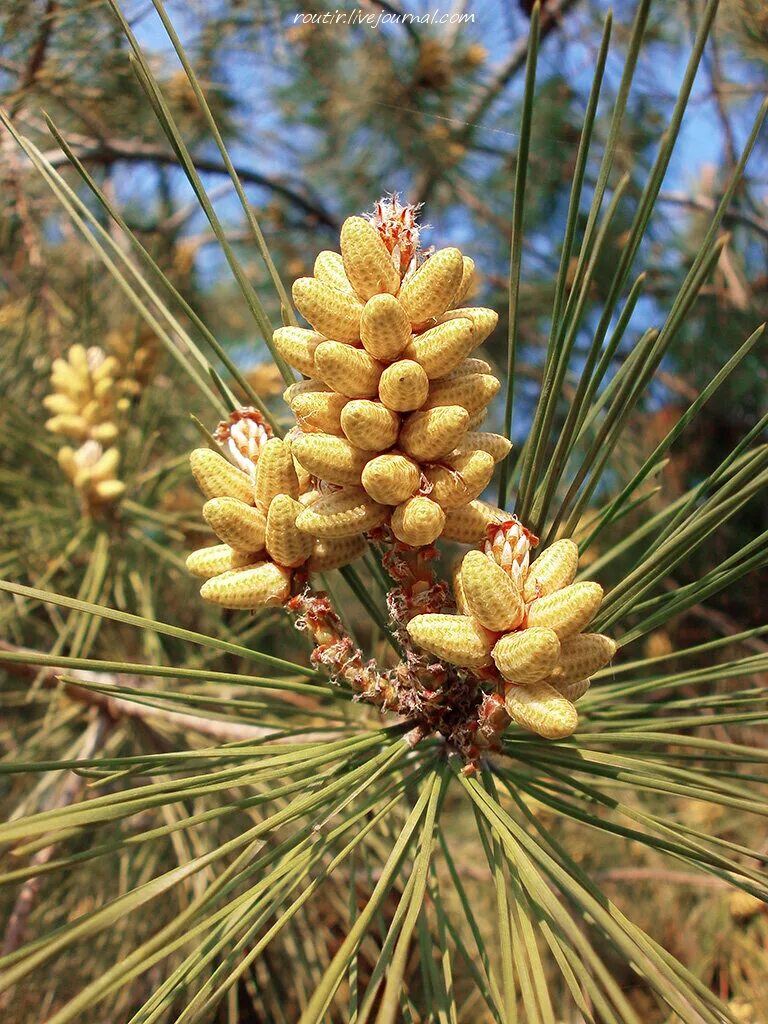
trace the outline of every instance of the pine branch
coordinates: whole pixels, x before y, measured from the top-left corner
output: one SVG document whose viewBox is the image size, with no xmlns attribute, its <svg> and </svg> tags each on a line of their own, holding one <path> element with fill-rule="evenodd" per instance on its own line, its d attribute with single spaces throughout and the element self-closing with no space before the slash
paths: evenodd
<svg viewBox="0 0 768 1024">
<path fill-rule="evenodd" d="M 120 162 L 134 163 L 145 162 L 178 168 L 178 157 L 163 146 L 138 140 L 98 139 L 82 139 L 72 147 L 73 154 L 85 163 L 97 163 L 107 166 Z M 282 182 L 249 168 L 236 166 L 235 171 L 242 182 L 267 189 L 288 202 L 303 213 L 310 221 L 334 230 L 339 226 L 333 215 L 317 202 L 308 198 Z M 229 171 L 217 160 L 197 155 L 194 159 L 195 166 L 199 172 L 227 176 Z M 66 155 L 57 149 L 43 153 L 44 158 L 54 167 L 69 166 L 70 162 Z"/>
</svg>

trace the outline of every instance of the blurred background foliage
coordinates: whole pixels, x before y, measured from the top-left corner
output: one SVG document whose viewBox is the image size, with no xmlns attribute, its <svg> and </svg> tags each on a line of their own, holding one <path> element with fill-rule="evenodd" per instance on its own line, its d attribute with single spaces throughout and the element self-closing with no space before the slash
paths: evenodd
<svg viewBox="0 0 768 1024">
<path fill-rule="evenodd" d="M 390 190 L 425 206 L 428 245 L 458 244 L 476 260 L 480 278 L 473 300 L 499 310 L 503 322 L 486 349 L 498 369 L 505 365 L 509 244 L 528 13 L 526 1 L 456 0 L 450 9 L 472 16 L 468 25 L 356 26 L 308 23 L 296 14 L 322 14 L 328 6 L 316 0 L 254 4 L 238 0 L 169 0 L 168 11 L 185 42 L 284 282 L 309 273 L 318 250 L 335 246 L 340 222 Z M 271 617 L 223 616 L 203 606 L 182 567 L 184 553 L 202 542 L 199 497 L 189 482 L 185 455 L 200 437 L 190 412 L 210 427 L 217 416 L 150 333 L 6 132 L 0 147 L 0 501 L 3 507 L 1 576 L 168 621 L 275 652 L 285 640 Z M 51 118 L 137 236 L 280 417 L 282 383 L 173 153 L 130 66 L 127 41 L 103 0 L 7 0 L 0 8 L 0 97 L 18 129 L 35 141 L 111 232 L 107 219 L 56 147 L 40 111 Z M 648 271 L 643 293 L 616 359 L 617 366 L 646 328 L 659 325 L 695 253 L 764 94 L 768 63 L 768 18 L 763 0 L 725 0 L 640 257 Z M 576 148 L 607 3 L 592 0 L 547 0 L 543 20 L 525 219 L 518 372 L 525 383 L 515 414 L 513 440 L 519 446 L 537 394 Z M 651 850 L 621 868 L 625 845 L 606 838 L 570 852 L 657 938 L 754 1024 L 766 1021 L 768 916 L 753 905 L 734 906 L 725 888 L 673 869 Z M 768 139 L 764 131 L 724 224 L 732 236 L 640 410 L 615 460 L 618 474 L 631 473 L 768 311 Z M 75 493 L 57 466 L 55 440 L 43 430 L 50 363 L 74 342 L 103 346 L 128 364 L 140 343 L 156 345 L 156 361 L 133 402 L 121 446 L 128 491 L 117 521 L 81 521 Z M 588 345 L 656 145 L 666 125 L 700 10 L 696 0 L 656 0 L 614 167 L 613 183 L 626 171 L 631 180 L 597 267 L 573 367 Z M 676 447 L 649 503 L 613 526 L 594 554 L 706 477 L 766 409 L 768 372 L 760 347 L 736 369 Z M 123 8 L 143 46 L 228 233 L 274 323 L 280 322 L 279 304 L 195 99 L 149 3 L 128 0 Z M 0 633 L 13 643 L 81 657 L 96 656 L 204 666 L 205 659 L 174 638 L 4 598 L 0 606 Z M 649 657 L 764 623 L 768 582 L 764 570 L 673 621 L 644 641 Z M 62 751 L 73 714 L 52 718 L 39 675 L 29 696 L 26 681 L 10 697 L 26 713 L 15 742 L 34 741 L 38 757 Z M 768 527 L 768 508 L 753 501 L 669 582 L 684 584 Z M 635 3 L 619 0 L 595 138 L 605 139 Z M 350 898 L 341 878 L 319 921 L 312 906 L 284 941 L 286 963 L 309 930 L 323 929 L 333 945 Z M 99 862 L 89 906 L 99 905 L 117 870 L 126 888 L 155 869 L 119 856 Z M 126 753 L 139 743 L 166 750 L 167 735 L 138 717 L 109 735 L 108 750 Z M 458 823 L 457 863 L 476 907 L 484 898 Z M 242 1020 L 296 1020 L 296 1007 L 278 1002 Z M 53 1007 L 78 987 L 75 959 L 59 968 L 68 981 L 51 996 Z M 703 805 L 669 800 L 665 811 L 691 824 Z M 732 842 L 754 843 L 748 820 L 727 822 Z M 38 932 L 61 923 L 59 908 L 46 905 L 33 925 Z M 647 1021 L 664 1020 L 639 989 L 632 1002 Z M 398 3 L 363 0 L 361 10 L 373 16 L 399 10 Z M 82 912 L 75 883 L 61 898 L 62 913 Z M 132 990 L 116 1008 L 120 1020 L 148 994 Z M 10 797 L 15 808 L 37 797 L 16 782 Z M 594 145 L 586 180 L 594 184 L 601 146 Z M 766 745 L 744 726 L 728 735 Z M 768 645 L 752 637 L 749 653 L 766 653 Z M 411 1 L 405 8 L 423 13 L 435 5 Z M 31 1021 L 23 996 L 15 1020 Z M 621 578 L 622 559 L 615 559 L 608 573 Z M 88 733 L 80 749 L 104 742 Z"/>
</svg>

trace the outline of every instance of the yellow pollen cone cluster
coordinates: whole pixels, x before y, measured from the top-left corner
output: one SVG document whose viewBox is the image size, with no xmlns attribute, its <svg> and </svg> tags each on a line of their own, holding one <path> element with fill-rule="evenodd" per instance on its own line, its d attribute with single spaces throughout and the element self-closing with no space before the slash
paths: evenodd
<svg viewBox="0 0 768 1024">
<path fill-rule="evenodd" d="M 191 470 L 206 499 L 202 514 L 221 543 L 192 552 L 187 559 L 188 570 L 203 581 L 201 597 L 221 607 L 252 610 L 284 604 L 290 597 L 294 571 L 301 569 L 308 573 L 330 571 L 361 557 L 366 545 L 359 531 L 352 538 L 316 540 L 296 524 L 321 499 L 318 492 L 301 483 L 289 442 L 273 436 L 256 411 L 249 409 L 233 413 L 229 421 L 221 424 L 214 435 L 238 465 L 211 449 L 196 449 L 190 456 Z"/>
<path fill-rule="evenodd" d="M 616 651 L 616 643 L 607 636 L 582 632 L 599 610 L 603 589 L 595 582 L 573 582 L 578 564 L 578 549 L 572 540 L 559 540 L 529 564 L 529 552 L 535 539 L 514 519 L 489 530 L 484 550 L 468 551 L 454 577 L 454 591 L 459 615 L 417 615 L 406 627 L 415 643 L 438 657 L 460 667 L 477 670 L 494 665 L 502 679 L 506 711 L 517 724 L 548 739 L 560 739 L 573 734 L 579 722 L 574 702 L 589 690 L 589 676 L 610 662 Z"/>
<path fill-rule="evenodd" d="M 313 277 L 295 281 L 292 298 L 309 327 L 282 327 L 274 333 L 274 343 L 286 361 L 309 379 L 289 387 L 284 395 L 300 427 L 291 438 L 291 451 L 297 463 L 316 481 L 340 488 L 300 514 L 297 526 L 317 538 L 343 538 L 387 523 L 399 542 L 416 548 L 430 544 L 439 537 L 482 539 L 487 519 L 481 508 L 473 509 L 470 526 L 450 519 L 477 500 L 491 479 L 495 464 L 507 456 L 511 444 L 500 436 L 476 430 L 500 386 L 488 364 L 472 355 L 494 330 L 498 319 L 494 310 L 461 306 L 472 283 L 474 263 L 455 248 L 444 248 L 420 260 L 415 210 L 382 200 L 372 218 L 350 217 L 342 224 L 339 253 L 324 251 L 316 259 Z"/>
<path fill-rule="evenodd" d="M 126 486 L 118 477 L 120 458 L 119 450 L 112 445 L 120 432 L 119 421 L 129 401 L 125 396 L 118 376 L 120 363 L 97 346 L 86 349 L 83 345 L 75 344 L 68 350 L 67 357 L 54 359 L 51 375 L 52 393 L 43 398 L 43 404 L 53 414 L 45 426 L 50 432 L 73 440 L 79 446 L 65 445 L 58 452 L 59 465 L 80 494 L 87 508 L 115 503 L 123 495 Z"/>
</svg>

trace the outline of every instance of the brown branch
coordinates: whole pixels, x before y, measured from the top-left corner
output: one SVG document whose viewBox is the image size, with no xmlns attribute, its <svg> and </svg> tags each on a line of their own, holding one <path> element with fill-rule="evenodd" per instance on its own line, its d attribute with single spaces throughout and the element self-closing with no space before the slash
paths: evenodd
<svg viewBox="0 0 768 1024">
<path fill-rule="evenodd" d="M 0 662 L 0 668 L 24 678 L 39 679 L 44 687 L 58 689 L 71 699 L 99 709 L 109 718 L 116 721 L 124 718 L 159 719 L 165 724 L 200 733 L 221 742 L 233 742 L 252 739 L 265 739 L 280 733 L 281 729 L 211 719 L 200 716 L 142 704 L 124 698 L 77 685 L 77 679 L 107 687 L 118 685 L 118 676 L 114 674 L 69 669 L 65 667 L 39 666 L 32 663 Z M 33 657 L 39 653 L 0 640 L 0 649 L 16 653 L 26 653 Z M 120 680 L 138 689 L 144 684 L 140 677 L 121 674 Z"/>
<path fill-rule="evenodd" d="M 28 921 L 39 895 L 42 882 L 42 876 L 35 876 L 26 879 L 20 890 L 8 919 L 2 946 L 2 956 L 17 950 L 25 941 Z M 63 783 L 56 791 L 53 798 L 44 809 L 59 809 L 72 805 L 80 799 L 85 788 L 86 778 L 72 771 L 65 778 Z M 109 724 L 107 717 L 100 713 L 85 732 L 76 759 L 85 761 L 92 757 L 101 746 Z M 54 843 L 37 851 L 31 858 L 30 866 L 45 866 L 53 857 L 58 846 Z M 7 990 L 0 998 L 0 1009 L 7 1008 L 13 990 Z"/>
<path fill-rule="evenodd" d="M 519 40 L 513 48 L 504 64 L 500 66 L 480 97 L 462 116 L 463 128 L 452 136 L 451 142 L 464 146 L 468 145 L 477 128 L 482 128 L 482 120 L 513 78 L 525 67 L 528 55 L 528 37 Z M 540 32 L 540 42 L 544 41 L 561 23 L 563 17 L 579 0 L 556 0 L 552 4 L 548 4 L 541 13 Z M 416 186 L 413 202 L 418 203 L 428 202 L 441 176 L 440 172 L 430 168 L 428 177 Z"/>
<path fill-rule="evenodd" d="M 692 196 L 679 192 L 659 193 L 658 202 L 680 206 L 697 212 L 712 213 L 716 208 L 716 203 L 713 198 L 701 195 Z M 735 209 L 729 209 L 725 214 L 724 223 L 741 224 L 750 228 L 768 239 L 768 221 Z"/>
<path fill-rule="evenodd" d="M 179 161 L 175 154 L 163 146 L 138 140 L 92 139 L 82 141 L 71 147 L 74 155 L 84 163 L 96 163 L 106 166 L 120 162 L 136 163 L 145 162 L 166 166 L 179 167 Z M 338 222 L 325 208 L 281 182 L 249 168 L 235 167 L 236 174 L 242 183 L 256 185 L 269 190 L 286 200 L 309 218 L 330 229 L 337 230 Z M 228 175 L 227 169 L 217 160 L 197 155 L 193 160 L 198 171 L 220 175 Z M 69 163 L 67 156 L 57 149 L 42 154 L 56 168 Z"/>
<path fill-rule="evenodd" d="M 37 37 L 29 53 L 29 58 L 25 67 L 18 87 L 16 96 L 9 106 L 9 113 L 12 118 L 23 101 L 24 94 L 35 82 L 44 63 L 46 54 L 52 33 L 56 13 L 58 5 L 56 0 L 47 0 L 46 6 L 40 21 Z"/>
</svg>

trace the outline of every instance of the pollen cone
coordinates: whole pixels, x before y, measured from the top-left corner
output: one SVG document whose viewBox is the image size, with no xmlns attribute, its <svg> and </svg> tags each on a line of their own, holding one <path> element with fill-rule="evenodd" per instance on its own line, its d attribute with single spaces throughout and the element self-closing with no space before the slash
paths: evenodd
<svg viewBox="0 0 768 1024">
<path fill-rule="evenodd" d="M 348 564 L 362 556 L 366 550 L 367 544 L 364 537 L 360 535 L 335 539 L 314 540 L 312 554 L 307 565 L 309 573 L 320 573 L 330 571 Z"/>
<path fill-rule="evenodd" d="M 505 697 L 505 706 L 510 716 L 518 725 L 547 739 L 563 739 L 573 734 L 578 726 L 578 713 L 571 702 L 546 683 L 540 682 L 528 687 L 512 686 L 507 689 Z"/>
<path fill-rule="evenodd" d="M 299 495 L 299 484 L 289 444 L 279 438 L 270 438 L 262 448 L 257 467 L 256 480 L 254 492 L 257 505 L 266 513 L 273 498 L 278 494 L 286 494 L 297 500 Z"/>
<path fill-rule="evenodd" d="M 400 292 L 400 300 L 413 324 L 422 323 L 445 312 L 457 292 L 462 280 L 464 269 L 462 253 L 457 248 L 445 248 L 431 255 L 403 286 Z"/>
<path fill-rule="evenodd" d="M 400 418 L 381 403 L 363 399 L 357 399 L 348 401 L 342 412 L 340 419 L 341 427 L 349 442 L 361 449 L 368 451 L 383 451 L 391 447 L 396 441 L 400 425 Z"/>
<path fill-rule="evenodd" d="M 387 517 L 389 510 L 387 506 L 377 503 L 360 488 L 348 488 L 319 499 L 301 512 L 296 521 L 297 528 L 317 538 L 330 539 L 349 537 L 368 531 L 382 524 Z"/>
<path fill-rule="evenodd" d="M 361 317 L 361 338 L 363 346 L 372 357 L 388 363 L 397 358 L 409 342 L 411 335 L 411 324 L 403 307 L 394 296 L 387 294 L 379 294 L 370 298 L 365 305 Z"/>
<path fill-rule="evenodd" d="M 251 610 L 284 604 L 290 593 L 291 572 L 269 561 L 265 561 L 245 568 L 223 573 L 205 582 L 201 588 L 201 596 L 206 600 L 226 608 Z"/>
<path fill-rule="evenodd" d="M 430 497 L 445 509 L 455 508 L 466 504 L 480 495 L 489 483 L 494 471 L 494 461 L 491 455 L 483 451 L 477 450 L 449 456 L 442 460 L 441 464 L 427 469 L 425 473 L 426 478 L 432 486 Z"/>
<path fill-rule="evenodd" d="M 459 406 L 445 406 L 411 414 L 405 421 L 400 433 L 398 445 L 418 462 L 434 461 L 448 455 L 457 445 L 465 432 L 468 416 L 466 410 Z"/>
<path fill-rule="evenodd" d="M 386 368 L 381 375 L 378 387 L 379 398 L 386 407 L 395 412 L 407 412 L 420 408 L 426 400 L 429 390 L 429 380 L 423 367 L 411 359 L 400 359 Z"/>
<path fill-rule="evenodd" d="M 415 643 L 440 659 L 461 667 L 477 669 L 488 665 L 492 662 L 490 652 L 493 645 L 493 636 L 481 627 L 473 618 L 466 616 L 442 614 L 426 614 L 415 616 L 407 625 L 408 632 Z"/>
<path fill-rule="evenodd" d="M 416 463 L 401 453 L 388 452 L 371 459 L 362 471 L 362 483 L 365 490 L 375 501 L 388 505 L 398 505 L 416 494 L 420 483 L 420 469 Z"/>
<path fill-rule="evenodd" d="M 253 552 L 261 550 L 264 546 L 266 522 L 263 512 L 235 498 L 221 497 L 210 499 L 203 507 L 203 516 L 221 541 L 240 551 Z"/>
<path fill-rule="evenodd" d="M 416 496 L 406 500 L 393 511 L 391 519 L 391 528 L 398 540 L 413 547 L 420 547 L 430 545 L 440 536 L 445 520 L 445 513 L 435 502 L 424 496 Z"/>
<path fill-rule="evenodd" d="M 265 546 L 270 557 L 281 566 L 295 568 L 305 563 L 312 553 L 313 542 L 312 538 L 298 529 L 295 521 L 304 508 L 297 500 L 285 494 L 278 494 L 271 501 L 266 520 Z"/>
<path fill-rule="evenodd" d="M 611 661 L 615 654 L 617 645 L 609 636 L 593 633 L 586 633 L 573 636 L 563 641 L 559 661 L 547 681 L 559 689 L 586 679 Z"/>
<path fill-rule="evenodd" d="M 377 393 L 382 372 L 382 365 L 371 357 L 367 352 L 335 341 L 324 341 L 315 349 L 315 360 L 316 374 L 335 391 L 351 398 L 360 398 L 371 397 Z"/>
<path fill-rule="evenodd" d="M 296 459 L 311 475 L 330 483 L 341 485 L 359 485 L 362 471 L 370 455 L 352 445 L 348 440 L 328 434 L 315 433 L 300 435 L 292 441 L 292 451 Z"/>
<path fill-rule="evenodd" d="M 233 570 L 254 561 L 254 553 L 238 552 L 226 544 L 219 544 L 192 551 L 186 560 L 186 567 L 194 575 L 202 579 L 208 579 L 224 572 Z"/>
<path fill-rule="evenodd" d="M 471 320 L 464 318 L 456 318 L 427 330 L 421 334 L 413 337 L 404 350 L 404 356 L 420 364 L 430 379 L 437 378 L 445 376 L 457 367 L 475 346 L 474 335 L 474 326 Z"/>
<path fill-rule="evenodd" d="M 557 663 L 560 652 L 560 643 L 556 634 L 552 630 L 539 627 L 535 627 L 508 634 L 500 638 L 492 652 L 495 664 L 504 678 L 520 685 L 530 685 L 548 677 Z"/>
<path fill-rule="evenodd" d="M 464 557 L 461 568 L 461 582 L 465 601 L 472 615 L 487 629 L 499 632 L 515 628 L 522 620 L 525 611 L 522 599 L 510 576 L 498 565 L 480 551 L 471 551 Z"/>
<path fill-rule="evenodd" d="M 528 625 L 546 627 L 554 630 L 562 641 L 581 631 L 594 617 L 602 603 L 603 589 L 599 584 L 592 582 L 578 582 L 533 602 L 528 613 Z"/>
<path fill-rule="evenodd" d="M 392 261 L 391 256 L 378 233 L 369 221 L 361 217 L 349 217 L 344 221 L 341 231 L 341 251 L 346 276 L 359 297 L 364 301 L 379 293 L 396 293 L 400 286 L 400 276 Z"/>
<path fill-rule="evenodd" d="M 202 448 L 193 451 L 190 456 L 190 466 L 196 481 L 207 498 L 232 497 L 253 505 L 254 498 L 252 481 L 246 473 L 232 465 L 220 454 L 210 449 Z"/>
<path fill-rule="evenodd" d="M 546 596 L 572 583 L 578 567 L 578 547 L 571 539 L 562 539 L 555 542 L 538 556 L 530 566 L 524 585 L 524 596 L 527 601 L 531 601 L 538 596 Z"/>
<path fill-rule="evenodd" d="M 350 295 L 335 289 L 315 278 L 300 278 L 293 283 L 292 294 L 295 305 L 301 314 L 311 325 L 319 333 L 338 342 L 351 343 L 359 340 L 362 304 Z"/>
</svg>

